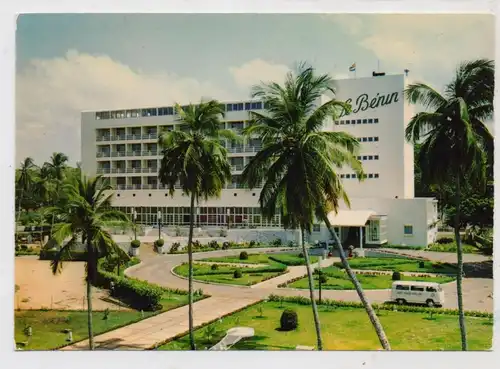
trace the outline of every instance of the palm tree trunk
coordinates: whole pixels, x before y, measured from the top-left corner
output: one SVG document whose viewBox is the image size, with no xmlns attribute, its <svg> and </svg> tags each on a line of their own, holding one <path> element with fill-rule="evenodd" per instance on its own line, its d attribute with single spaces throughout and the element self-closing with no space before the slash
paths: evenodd
<svg viewBox="0 0 500 369">
<path fill-rule="evenodd" d="M 347 273 L 354 285 L 357 293 L 362 303 L 375 330 L 381 344 L 384 350 L 391 350 L 390 344 L 388 340 L 384 330 L 376 314 L 366 296 L 361 285 L 357 279 L 355 274 L 352 270 L 348 262 L 340 240 L 337 234 L 331 225 L 327 217 L 328 216 L 324 216 L 324 220 L 332 237 L 335 241 L 338 248 L 341 261 Z"/>
<path fill-rule="evenodd" d="M 461 198 L 460 179 L 457 175 L 456 190 L 456 209 L 454 223 L 454 229 L 455 237 L 457 248 L 457 262 L 458 266 L 457 275 L 457 297 L 458 301 L 459 321 L 461 336 L 462 351 L 467 351 L 467 342 L 465 320 L 463 302 L 463 293 L 462 289 L 463 273 L 463 250 L 460 235 L 460 226 L 459 222 L 460 218 L 460 204 Z"/>
<path fill-rule="evenodd" d="M 194 191 L 191 193 L 190 216 L 190 220 L 188 242 L 188 270 L 189 268 L 188 277 L 188 306 L 189 334 L 189 338 L 190 342 L 191 350 L 196 350 L 194 338 L 193 315 L 193 264 L 192 245 L 193 239 L 194 217 L 195 192 Z"/>
<path fill-rule="evenodd" d="M 18 210 L 17 219 L 16 223 L 20 223 L 19 222 L 21 211 L 21 206 L 23 194 L 23 190 L 21 187 L 21 193 L 19 199 L 18 206 Z"/>
<path fill-rule="evenodd" d="M 309 257 L 308 252 L 305 245 L 305 234 L 304 229 L 300 228 L 301 235 L 301 239 L 302 249 L 304 256 L 305 260 L 308 279 L 309 290 L 315 326 L 317 339 L 317 348 L 320 352 L 322 349 L 322 342 L 320 324 L 318 311 L 314 295 L 314 282 L 312 273 L 310 265 L 310 261 Z"/>
<path fill-rule="evenodd" d="M 93 326 L 92 317 L 92 288 L 93 270 L 92 266 L 94 262 L 93 248 L 92 246 L 91 237 L 87 235 L 87 258 L 88 256 L 87 265 L 87 306 L 88 326 L 89 346 L 89 350 L 94 350 Z"/>
</svg>

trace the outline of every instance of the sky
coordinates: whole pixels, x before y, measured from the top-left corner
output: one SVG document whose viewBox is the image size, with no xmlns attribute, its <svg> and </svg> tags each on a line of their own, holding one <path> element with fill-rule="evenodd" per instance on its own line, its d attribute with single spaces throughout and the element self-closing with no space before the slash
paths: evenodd
<svg viewBox="0 0 500 369">
<path fill-rule="evenodd" d="M 455 68 L 461 61 L 479 58 L 494 58 L 494 17 L 490 15 L 346 14 L 122 14 L 30 14 L 18 16 L 16 38 L 16 165 L 29 155 L 40 165 L 54 152 L 65 152 L 73 165 L 80 159 L 80 111 L 91 110 L 133 108 L 194 102 L 207 97 L 223 100 L 248 99 L 252 86 L 263 81 L 282 81 L 286 73 L 301 61 L 306 61 L 322 73 L 329 73 L 336 78 L 349 78 L 349 65 L 357 63 L 357 77 L 370 76 L 376 68 L 388 74 L 401 74 L 407 68 L 412 79 L 428 83 L 440 91 L 453 77 Z"/>
</svg>

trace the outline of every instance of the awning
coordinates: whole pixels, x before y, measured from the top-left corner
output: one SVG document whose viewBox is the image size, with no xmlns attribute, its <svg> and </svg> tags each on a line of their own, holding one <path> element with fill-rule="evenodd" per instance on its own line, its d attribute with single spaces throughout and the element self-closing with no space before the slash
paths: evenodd
<svg viewBox="0 0 500 369">
<path fill-rule="evenodd" d="M 376 212 L 371 210 L 339 210 L 337 214 L 333 211 L 328 214 L 328 219 L 333 226 L 348 227 L 360 227 L 365 226 L 368 220 L 371 216 L 376 215 Z"/>
</svg>

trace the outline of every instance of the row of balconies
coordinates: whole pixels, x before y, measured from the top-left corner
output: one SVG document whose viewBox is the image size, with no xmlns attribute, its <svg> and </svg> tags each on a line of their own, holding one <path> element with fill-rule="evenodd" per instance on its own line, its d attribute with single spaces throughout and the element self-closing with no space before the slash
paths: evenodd
<svg viewBox="0 0 500 369">
<path fill-rule="evenodd" d="M 157 133 L 151 134 L 137 134 L 121 135 L 117 135 L 113 136 L 109 135 L 98 136 L 96 137 L 96 141 L 115 141 L 132 140 L 151 139 L 155 140 L 159 138 Z"/>
<path fill-rule="evenodd" d="M 98 168 L 97 170 L 97 174 L 110 174 L 135 173 L 156 173 L 158 172 L 158 168 L 154 167 L 136 167 L 132 168 Z M 242 164 L 238 164 L 234 165 L 231 165 L 232 172 L 233 171 L 242 171 L 244 167 L 244 165 Z"/>
<path fill-rule="evenodd" d="M 128 157 L 143 156 L 155 156 L 159 155 L 158 150 L 153 150 L 149 151 L 113 151 L 109 152 L 105 151 L 100 151 L 96 152 L 96 157 L 100 158 L 103 157 L 125 157 L 130 156 Z M 257 153 L 261 149 L 261 145 L 257 146 L 241 145 L 243 146 L 231 147 L 227 148 L 228 153 Z"/>
<path fill-rule="evenodd" d="M 168 188 L 162 184 L 116 184 L 112 187 L 117 190 L 137 190 L 158 189 L 163 190 Z M 236 183 L 231 183 L 226 185 L 226 189 L 244 189 L 249 187 L 242 184 Z M 177 189 L 181 189 L 181 185 L 175 185 L 174 188 Z M 261 186 L 257 186 L 256 188 L 261 188 Z"/>
</svg>

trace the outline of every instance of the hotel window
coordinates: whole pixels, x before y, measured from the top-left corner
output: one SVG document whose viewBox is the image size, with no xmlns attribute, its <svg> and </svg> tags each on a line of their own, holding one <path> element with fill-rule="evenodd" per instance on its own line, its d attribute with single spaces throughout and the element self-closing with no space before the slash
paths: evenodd
<svg viewBox="0 0 500 369">
<path fill-rule="evenodd" d="M 373 178 L 373 174 L 368 174 L 368 178 Z"/>
<path fill-rule="evenodd" d="M 374 123 L 378 123 L 379 121 L 378 117 L 377 119 L 376 117 L 374 120 Z"/>
<path fill-rule="evenodd" d="M 378 142 L 379 141 L 379 137 L 375 137 L 373 138 L 374 142 Z"/>
<path fill-rule="evenodd" d="M 361 119 L 358 119 L 357 122 L 357 124 L 361 124 L 362 120 L 361 122 Z"/>
<path fill-rule="evenodd" d="M 351 177 L 352 178 L 354 179 L 358 176 L 356 174 L 352 174 Z"/>
<path fill-rule="evenodd" d="M 357 160 L 361 160 L 362 157 L 361 156 L 357 156 Z"/>
<path fill-rule="evenodd" d="M 364 179 L 368 178 L 367 177 L 367 174 L 363 174 L 362 177 Z"/>
<path fill-rule="evenodd" d="M 320 228 L 320 224 L 313 224 L 313 232 L 320 232 L 321 226 Z"/>
<path fill-rule="evenodd" d="M 345 176 L 346 175 L 342 174 L 340 176 L 341 179 L 345 178 Z"/>
<path fill-rule="evenodd" d="M 368 120 L 367 119 L 363 119 L 363 124 L 366 124 Z"/>
<path fill-rule="evenodd" d="M 373 156 L 371 155 L 369 155 L 368 158 L 368 160 L 373 160 Z"/>
<path fill-rule="evenodd" d="M 245 105 L 245 110 L 250 110 L 251 108 L 251 103 L 250 102 L 246 102 Z"/>
<path fill-rule="evenodd" d="M 229 112 L 233 111 L 233 104 L 227 104 L 226 107 L 226 111 Z"/>
<path fill-rule="evenodd" d="M 344 121 L 340 121 L 340 125 L 344 125 Z"/>
<path fill-rule="evenodd" d="M 411 225 L 406 224 L 405 226 L 404 224 L 404 235 L 407 236 L 412 236 L 413 234 L 413 226 Z"/>
<path fill-rule="evenodd" d="M 362 140 L 362 142 L 367 142 L 368 137 L 367 139 L 367 137 L 363 137 Z"/>
<path fill-rule="evenodd" d="M 234 109 L 240 111 L 244 110 L 244 104 L 242 103 L 238 103 L 237 105 L 236 103 L 236 109 Z"/>
<path fill-rule="evenodd" d="M 350 120 L 346 120 L 345 123 L 346 124 L 350 124 Z"/>
<path fill-rule="evenodd" d="M 375 155 L 374 158 L 374 160 L 379 160 L 379 155 Z"/>
<path fill-rule="evenodd" d="M 379 178 L 379 174 L 377 173 L 375 173 L 374 176 L 374 178 Z"/>
<path fill-rule="evenodd" d="M 346 174 L 345 177 L 347 179 L 351 178 L 350 177 L 350 174 Z"/>
<path fill-rule="evenodd" d="M 367 160 L 367 156 L 363 156 L 363 160 Z"/>
<path fill-rule="evenodd" d="M 257 110 L 262 109 L 262 102 L 253 102 L 251 105 L 252 109 L 256 109 Z"/>
<path fill-rule="evenodd" d="M 369 118 L 371 119 L 368 119 L 368 123 L 370 124 L 373 123 L 373 119 Z"/>
<path fill-rule="evenodd" d="M 368 142 L 373 142 L 373 137 L 368 137 Z"/>
</svg>

